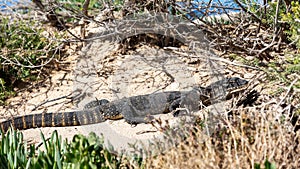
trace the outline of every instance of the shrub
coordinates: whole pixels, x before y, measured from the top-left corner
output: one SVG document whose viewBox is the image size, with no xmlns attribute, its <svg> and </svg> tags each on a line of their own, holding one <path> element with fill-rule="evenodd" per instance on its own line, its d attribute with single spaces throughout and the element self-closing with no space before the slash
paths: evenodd
<svg viewBox="0 0 300 169">
<path fill-rule="evenodd" d="M 0 28 L 0 64 L 0 103 L 7 97 L 13 93 L 13 88 L 18 82 L 22 81 L 33 80 L 37 78 L 37 70 L 50 60 L 54 55 L 58 45 L 59 44 L 46 38 L 41 34 L 45 31 L 43 29 L 38 27 L 37 23 L 32 21 L 18 20 L 6 17 L 1 17 Z"/>
<path fill-rule="evenodd" d="M 282 19 L 282 21 L 287 23 L 289 25 L 289 29 L 284 32 L 289 36 L 289 40 L 293 42 L 292 43 L 296 44 L 296 46 L 299 50 L 300 46 L 300 10 L 300 6 L 298 1 L 292 1 L 291 6 L 292 6 L 290 11 L 286 13 L 281 13 Z"/>
<path fill-rule="evenodd" d="M 35 145 L 31 145 L 27 149 L 27 143 L 23 141 L 23 133 L 15 131 L 10 129 L 6 134 L 0 133 L 2 137 L 0 141 L 0 168 L 71 168 L 119 168 L 121 164 L 121 157 L 117 155 L 111 153 L 108 149 L 104 147 L 104 139 L 99 137 L 94 133 L 90 133 L 88 137 L 81 135 L 75 135 L 70 143 L 66 141 L 62 141 L 61 137 L 59 137 L 57 131 L 54 131 L 49 139 L 45 139 L 44 135 L 41 132 L 42 142 L 44 147 L 44 151 L 39 150 Z"/>
</svg>

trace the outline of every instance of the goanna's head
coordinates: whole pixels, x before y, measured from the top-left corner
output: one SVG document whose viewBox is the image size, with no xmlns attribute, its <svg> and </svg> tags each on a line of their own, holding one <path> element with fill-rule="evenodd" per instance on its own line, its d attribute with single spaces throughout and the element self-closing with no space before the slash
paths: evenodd
<svg viewBox="0 0 300 169">
<path fill-rule="evenodd" d="M 217 81 L 213 83 L 208 86 L 207 85 L 207 89 L 211 89 L 222 86 L 225 90 L 229 91 L 245 87 L 248 83 L 248 81 L 240 78 L 238 77 L 229 77 L 231 78 L 226 78 L 222 80 Z"/>
</svg>

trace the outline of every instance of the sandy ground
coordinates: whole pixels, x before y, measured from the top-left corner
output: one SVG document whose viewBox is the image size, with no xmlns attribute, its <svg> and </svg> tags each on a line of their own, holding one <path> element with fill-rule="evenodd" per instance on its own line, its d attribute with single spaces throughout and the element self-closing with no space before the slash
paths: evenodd
<svg viewBox="0 0 300 169">
<path fill-rule="evenodd" d="M 194 86 L 200 85 L 205 86 L 211 83 L 210 71 L 206 60 L 202 58 L 189 58 L 161 49 L 144 45 L 126 55 L 118 53 L 118 44 L 97 40 L 88 44 L 80 51 L 76 51 L 75 47 L 69 49 L 69 55 L 64 62 L 59 64 L 62 69 L 51 72 L 50 78 L 40 83 L 35 83 L 28 89 L 21 92 L 15 97 L 8 100 L 8 106 L 1 107 L 0 116 L 0 121 L 13 116 L 31 114 L 36 113 L 81 110 L 84 105 L 92 100 L 105 98 L 109 100 L 113 100 L 125 97 L 156 92 L 175 90 L 189 90 Z M 103 134 L 104 138 L 109 142 L 117 149 L 128 149 L 128 143 L 133 143 L 137 140 L 146 140 L 162 134 L 150 124 L 140 124 L 134 127 L 130 125 L 122 120 L 117 121 L 107 121 L 103 123 L 83 126 L 59 127 L 52 127 L 23 130 L 25 139 L 33 143 L 41 143 L 40 132 L 41 130 L 48 138 L 55 129 L 64 138 L 71 140 L 74 135 L 80 133 L 86 135 L 92 131 L 99 135 Z M 174 118 L 172 114 L 156 115 L 155 118 L 169 119 L 175 123 L 178 118 Z M 244 72 L 239 72 L 236 76 L 240 76 Z M 235 73 L 227 73 L 229 77 Z M 59 99 L 55 101 L 51 100 Z"/>
</svg>

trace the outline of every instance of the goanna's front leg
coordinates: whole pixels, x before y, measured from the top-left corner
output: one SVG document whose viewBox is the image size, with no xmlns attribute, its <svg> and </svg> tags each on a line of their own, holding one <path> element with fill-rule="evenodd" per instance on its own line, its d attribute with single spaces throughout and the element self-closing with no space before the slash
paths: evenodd
<svg viewBox="0 0 300 169">
<path fill-rule="evenodd" d="M 182 108 L 182 98 L 179 98 L 171 102 L 170 106 L 169 107 L 169 112 L 173 112 L 172 113 L 174 117 L 178 117 L 178 116 L 186 114 L 186 111 L 179 108 Z"/>
<path fill-rule="evenodd" d="M 109 103 L 110 102 L 106 99 L 99 99 L 101 100 L 95 99 L 97 100 L 94 100 L 86 104 L 85 103 L 84 109 L 90 109 L 95 108 L 95 107 L 104 105 Z"/>
</svg>

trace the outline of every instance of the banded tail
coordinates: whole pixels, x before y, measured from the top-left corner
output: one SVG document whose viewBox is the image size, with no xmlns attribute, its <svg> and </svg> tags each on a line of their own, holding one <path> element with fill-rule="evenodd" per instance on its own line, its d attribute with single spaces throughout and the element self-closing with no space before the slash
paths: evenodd
<svg viewBox="0 0 300 169">
<path fill-rule="evenodd" d="M 0 126 L 3 132 L 6 133 L 8 129 L 12 126 L 15 130 L 17 129 L 21 130 L 33 128 L 46 127 L 59 127 L 72 126 L 85 125 L 98 123 L 103 122 L 106 120 L 103 116 L 103 115 L 99 109 L 94 109 L 90 110 L 76 111 L 67 112 L 49 113 L 35 114 L 27 115 L 16 117 L 14 117 L 8 120 L 1 122 L 0 121 Z"/>
</svg>

